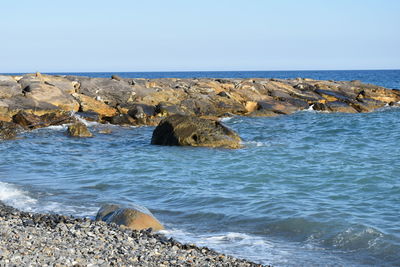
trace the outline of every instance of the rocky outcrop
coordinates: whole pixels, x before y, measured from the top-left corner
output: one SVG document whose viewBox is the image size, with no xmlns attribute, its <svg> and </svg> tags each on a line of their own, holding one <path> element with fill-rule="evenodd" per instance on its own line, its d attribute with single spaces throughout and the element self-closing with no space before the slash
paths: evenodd
<svg viewBox="0 0 400 267">
<path fill-rule="evenodd" d="M 104 205 L 98 212 L 96 216 L 97 221 L 101 220 L 110 223 L 114 223 L 118 225 L 123 225 L 128 228 L 135 230 L 141 230 L 150 228 L 155 231 L 163 230 L 164 228 L 158 220 L 146 209 L 142 207 L 135 205 L 130 206 L 132 207 L 121 207 L 117 205 Z"/>
<path fill-rule="evenodd" d="M 22 131 L 22 127 L 17 124 L 10 122 L 0 121 L 0 140 L 8 140 L 16 138 L 17 134 Z"/>
<path fill-rule="evenodd" d="M 69 126 L 67 131 L 70 136 L 73 137 L 82 137 L 80 138 L 92 137 L 93 135 L 88 129 L 85 124 L 81 123 L 80 121 Z"/>
<path fill-rule="evenodd" d="M 13 121 L 13 117 L 20 112 L 41 116 L 61 110 L 66 111 L 76 111 L 98 115 L 97 121 L 127 126 L 156 125 L 164 118 L 176 114 L 212 118 L 217 118 L 234 115 L 255 116 L 275 116 L 289 114 L 312 107 L 316 110 L 328 112 L 344 112 L 348 113 L 369 112 L 387 105 L 396 106 L 400 99 L 400 91 L 387 89 L 379 86 L 363 83 L 359 81 L 325 81 L 309 79 L 219 79 L 200 78 L 184 79 L 172 78 L 150 79 L 127 79 L 114 75 L 109 78 L 93 78 L 77 76 L 47 75 L 37 73 L 18 76 L 0 75 L 0 121 Z M 48 124 L 35 122 L 39 128 Z"/>
<path fill-rule="evenodd" d="M 225 126 L 218 121 L 191 116 L 181 115 L 173 115 L 164 119 L 163 119 L 153 132 L 151 144 L 159 145 L 180 146 L 199 146 L 212 147 L 235 148 L 239 148 L 241 140 L 238 134 Z"/>
</svg>

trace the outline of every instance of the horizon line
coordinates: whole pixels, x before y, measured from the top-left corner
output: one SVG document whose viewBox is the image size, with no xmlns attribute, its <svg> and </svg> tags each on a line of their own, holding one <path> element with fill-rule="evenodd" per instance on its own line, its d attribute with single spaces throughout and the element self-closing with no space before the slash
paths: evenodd
<svg viewBox="0 0 400 267">
<path fill-rule="evenodd" d="M 66 73 L 179 73 L 202 72 L 298 72 L 305 71 L 303 72 L 322 71 L 381 71 L 400 70 L 400 68 L 373 68 L 369 69 L 296 69 L 292 69 L 286 70 L 282 69 L 274 70 L 184 70 L 156 71 L 155 70 L 149 71 L 42 71 L 20 72 L 0 72 L 0 74 L 25 74 L 34 73 L 38 72 L 46 74 L 47 73 L 56 74 L 61 73 L 59 74 Z"/>
</svg>

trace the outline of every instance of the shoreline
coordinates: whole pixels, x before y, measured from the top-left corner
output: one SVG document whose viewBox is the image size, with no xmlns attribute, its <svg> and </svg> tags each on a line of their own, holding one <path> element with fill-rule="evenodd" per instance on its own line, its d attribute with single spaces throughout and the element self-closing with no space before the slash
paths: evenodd
<svg viewBox="0 0 400 267">
<path fill-rule="evenodd" d="M 200 247 L 190 244 L 184 244 L 158 233 L 153 233 L 148 230 L 137 231 L 111 224 L 86 218 L 76 218 L 55 214 L 43 214 L 21 211 L 0 202 L 0 265 L 10 266 L 26 266 L 30 264 L 36 266 L 177 266 L 264 266 L 250 261 L 219 253 L 206 247 Z"/>
</svg>

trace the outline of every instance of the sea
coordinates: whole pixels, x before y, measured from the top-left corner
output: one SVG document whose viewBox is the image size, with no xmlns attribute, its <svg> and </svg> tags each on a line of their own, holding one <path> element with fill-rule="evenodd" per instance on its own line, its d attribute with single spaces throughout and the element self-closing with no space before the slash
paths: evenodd
<svg viewBox="0 0 400 267">
<path fill-rule="evenodd" d="M 101 205 L 111 203 L 124 205 L 137 204 L 148 208 L 165 226 L 163 233 L 179 241 L 208 247 L 224 253 L 256 262 L 276 266 L 400 266 L 400 108 L 384 107 L 372 113 L 352 114 L 316 112 L 310 108 L 293 114 L 274 117 L 235 117 L 222 119 L 223 123 L 238 132 L 243 140 L 243 148 L 236 150 L 213 148 L 156 146 L 149 144 L 154 127 L 125 127 L 111 126 L 112 134 L 97 134 L 94 138 L 82 139 L 70 138 L 65 135 L 66 126 L 54 126 L 23 133 L 20 139 L 0 142 L 0 201 L 25 211 L 52 213 L 93 218 Z M 109 77 L 113 74 L 134 78 L 161 78 L 165 77 L 186 78 L 204 77 L 217 78 L 310 78 L 328 80 L 358 80 L 400 90 L 400 70 L 363 71 L 304 71 L 174 72 L 65 73 L 94 77 Z M 99 124 L 86 122 L 89 127 L 95 129 Z"/>
</svg>

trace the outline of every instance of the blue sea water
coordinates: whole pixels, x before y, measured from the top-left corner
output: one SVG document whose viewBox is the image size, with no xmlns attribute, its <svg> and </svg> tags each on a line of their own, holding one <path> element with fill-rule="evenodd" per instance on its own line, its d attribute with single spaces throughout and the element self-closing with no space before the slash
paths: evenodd
<svg viewBox="0 0 400 267">
<path fill-rule="evenodd" d="M 400 109 L 386 107 L 376 112 L 360 114 L 332 114 L 303 111 L 291 115 L 268 118 L 235 117 L 223 120 L 225 124 L 238 132 L 244 140 L 244 148 L 236 150 L 201 148 L 152 146 L 150 142 L 153 127 L 113 127 L 110 135 L 95 132 L 102 125 L 88 124 L 97 136 L 89 139 L 67 138 L 64 126 L 39 129 L 23 134 L 24 138 L 0 143 L 0 200 L 21 209 L 42 212 L 53 212 L 77 216 L 93 216 L 103 203 L 138 204 L 145 206 L 167 227 L 166 234 L 179 240 L 213 248 L 221 252 L 276 266 L 400 266 Z M 303 77 L 338 80 L 360 80 L 392 88 L 400 88 L 400 70 L 386 71 L 243 72 L 117 73 L 125 77 L 259 77 L 276 78 Z M 96 77 L 109 77 L 111 73 L 86 73 L 81 75 Z"/>
</svg>

